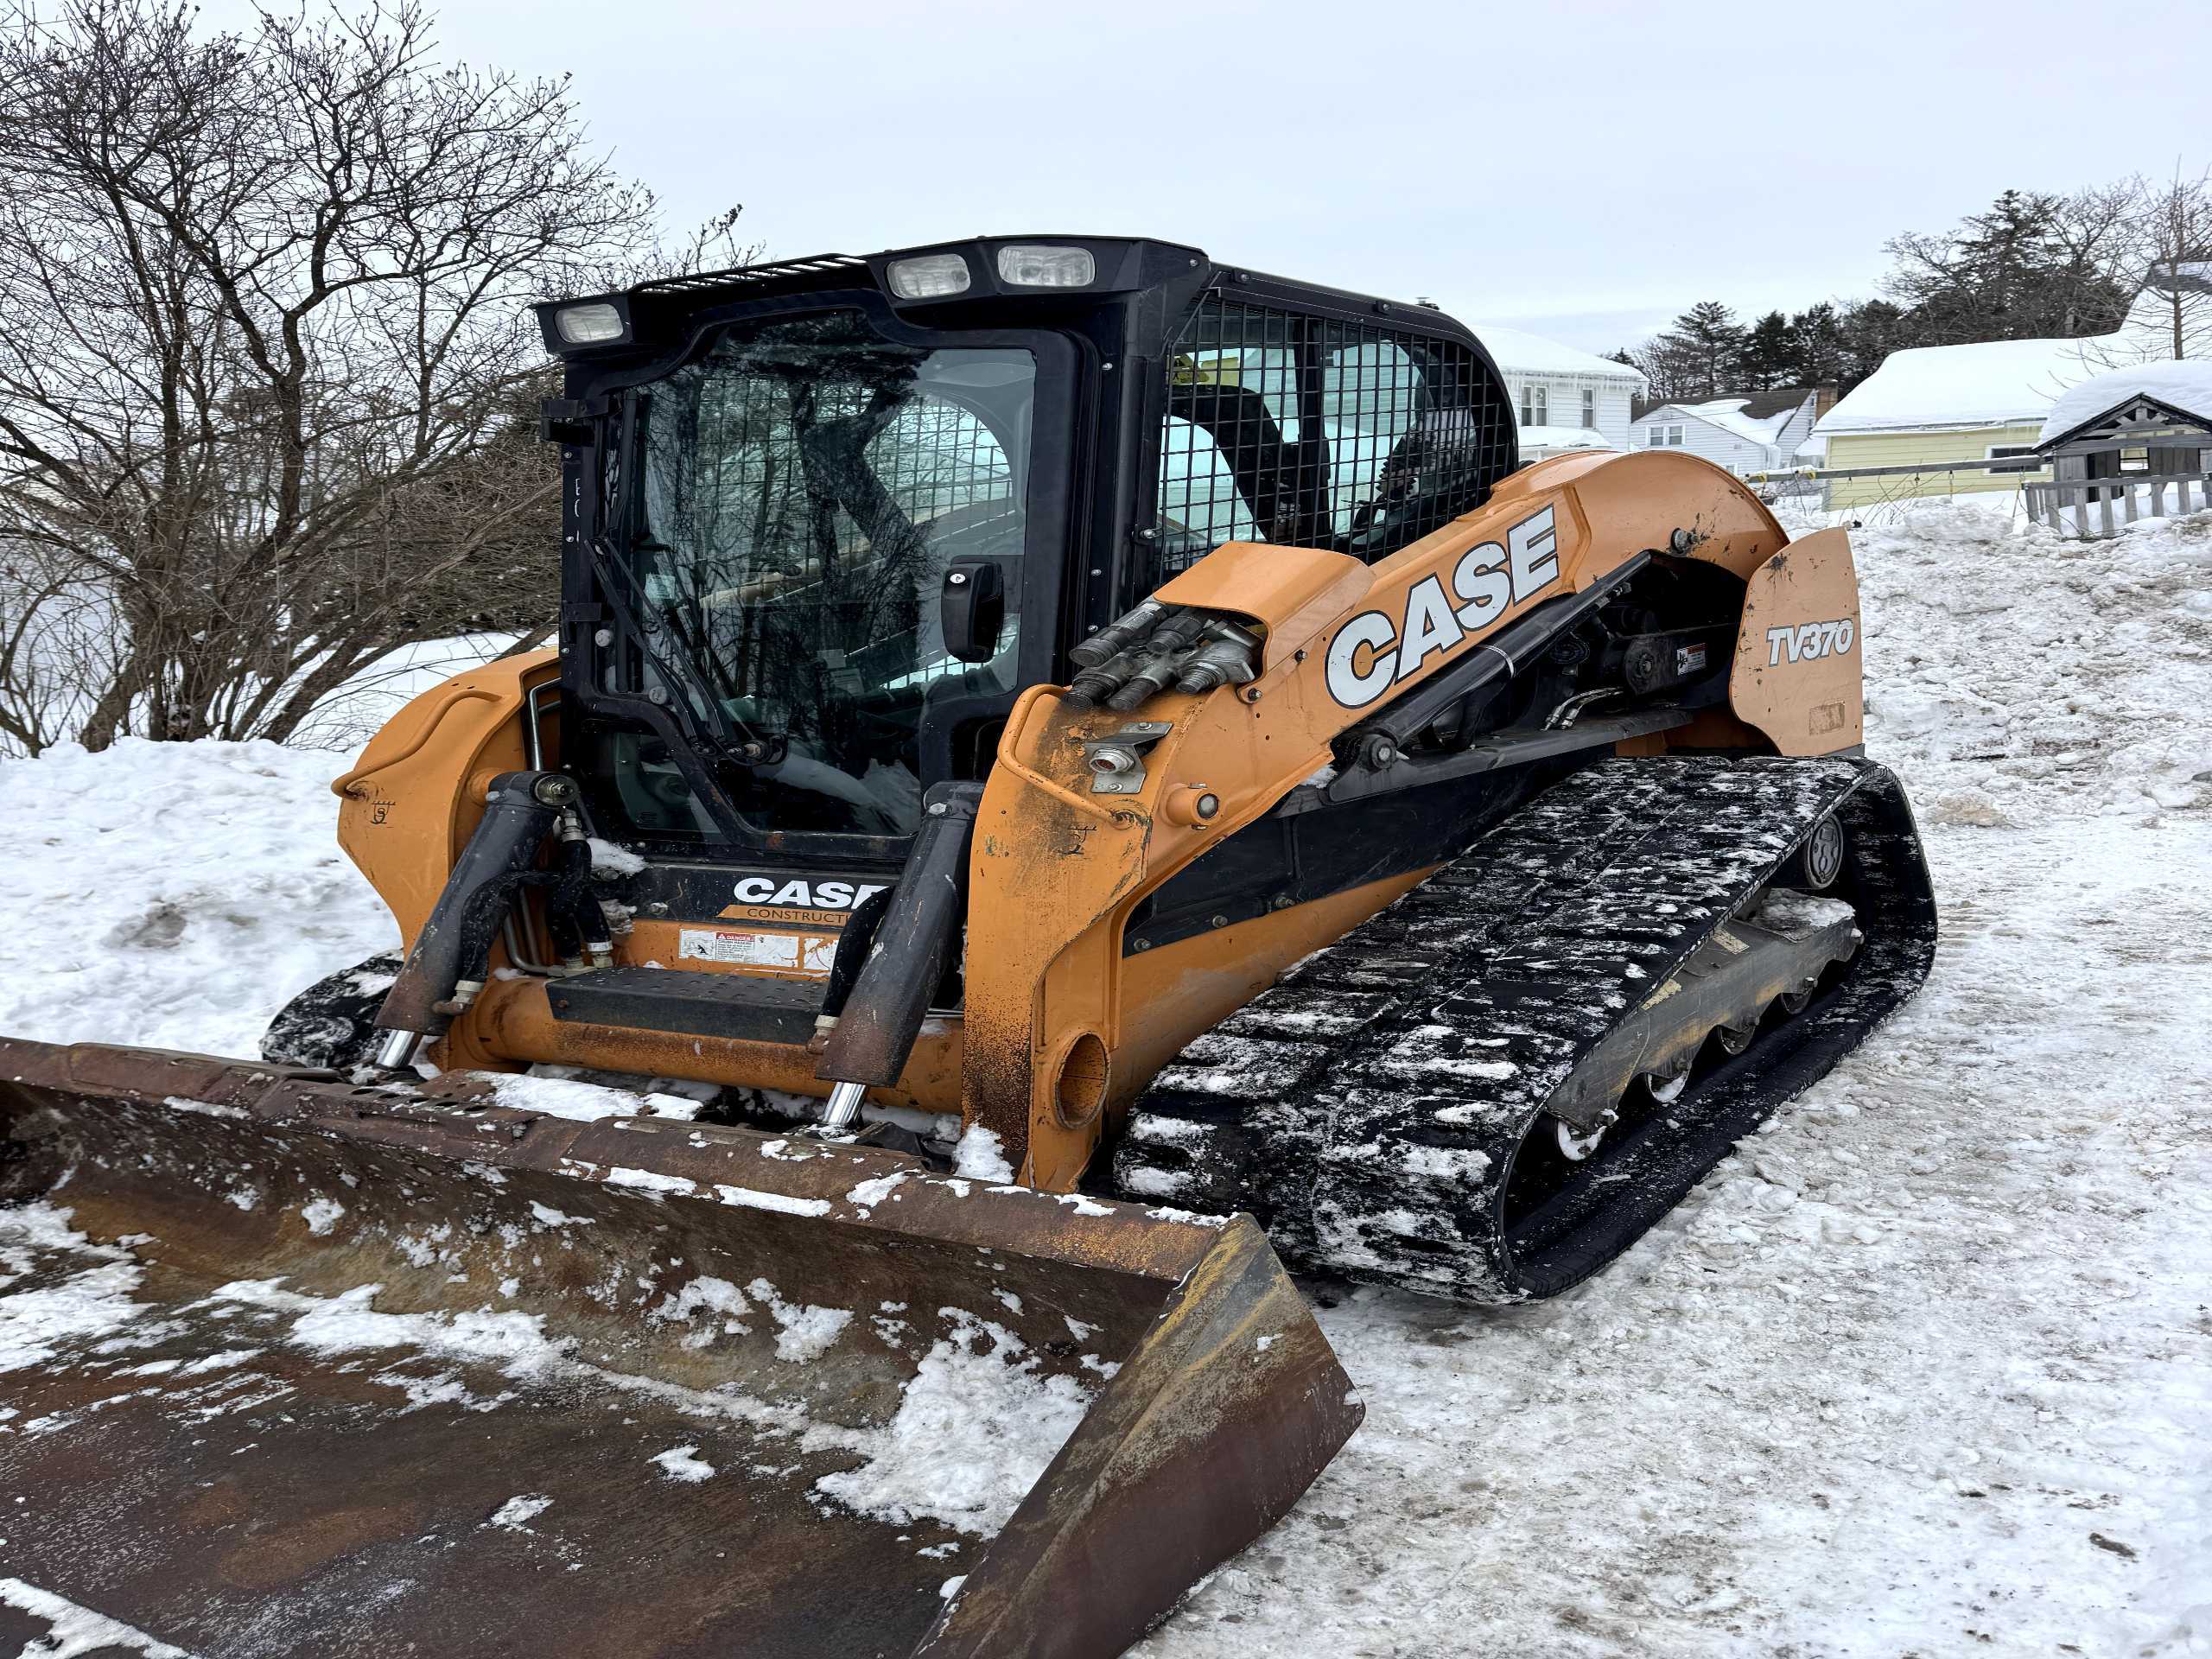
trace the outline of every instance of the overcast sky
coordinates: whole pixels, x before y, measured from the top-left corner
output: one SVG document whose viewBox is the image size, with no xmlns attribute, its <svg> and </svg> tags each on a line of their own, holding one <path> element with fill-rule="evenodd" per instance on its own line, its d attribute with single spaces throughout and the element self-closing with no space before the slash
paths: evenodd
<svg viewBox="0 0 2212 1659">
<path fill-rule="evenodd" d="M 1900 230 L 1942 228 L 2010 186 L 2058 189 L 2212 162 L 2212 0 L 2139 0 L 2120 10 L 2036 0 L 1842 3 L 1403 4 L 1371 0 L 992 4 L 965 0 L 455 3 L 442 11 L 447 54 L 537 73 L 570 73 L 594 137 L 661 195 L 672 223 L 690 224 L 734 202 L 772 256 L 868 251 L 984 232 L 1138 232 L 1196 244 L 1223 260 L 1392 296 L 1431 296 L 1459 317 L 1508 322 L 1599 351 L 1641 337 L 1694 301 L 1718 297 L 1745 313 L 1872 293 L 1885 266 L 1880 243 Z M 244 0 L 208 0 L 210 22 L 245 16 Z"/>
</svg>

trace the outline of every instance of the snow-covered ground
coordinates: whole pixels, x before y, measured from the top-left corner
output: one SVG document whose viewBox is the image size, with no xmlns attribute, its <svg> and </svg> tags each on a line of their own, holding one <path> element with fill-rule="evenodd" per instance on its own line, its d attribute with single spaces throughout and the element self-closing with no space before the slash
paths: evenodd
<svg viewBox="0 0 2212 1659">
<path fill-rule="evenodd" d="M 1314 1653 L 1741 1656 L 2172 1655 L 2212 1651 L 2212 518 L 2137 527 L 2110 543 L 2066 543 L 1974 504 L 1891 513 L 1859 533 L 1873 752 L 1902 771 L 1918 805 L 1943 907 L 1944 940 L 1929 987 L 1854 1058 L 1738 1151 L 1662 1228 L 1592 1285 L 1541 1306 L 1485 1313 L 1363 1291 L 1320 1315 L 1370 1405 L 1367 1424 L 1286 1522 L 1207 1581 L 1138 1651 L 1150 1659 Z M 390 921 L 329 841 L 340 755 L 250 746 L 133 746 L 0 766 L 0 1033 L 250 1052 L 263 1023 L 294 988 L 392 943 Z"/>
</svg>

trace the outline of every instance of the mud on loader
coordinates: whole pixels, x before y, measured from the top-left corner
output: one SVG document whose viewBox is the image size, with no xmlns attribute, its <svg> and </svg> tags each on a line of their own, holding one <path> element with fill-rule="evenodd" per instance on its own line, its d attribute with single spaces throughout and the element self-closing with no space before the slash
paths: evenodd
<svg viewBox="0 0 2212 1659">
<path fill-rule="evenodd" d="M 1260 275 L 1158 241 L 1045 236 L 768 264 L 542 307 L 567 385 L 543 418 L 564 459 L 560 646 L 471 670 L 410 702 L 338 782 L 340 842 L 398 918 L 406 953 L 333 976 L 277 1018 L 264 1062 L 0 1041 L 0 1195 L 69 1211 L 29 1282 L 86 1254 L 130 1276 L 137 1321 L 0 1384 L 18 1416 L 84 1427 L 0 1436 L 0 1485 L 40 1500 L 8 1517 L 8 1556 L 53 1592 L 197 1652 L 1112 1655 L 1139 1637 L 1196 1579 L 1278 1520 L 1358 1424 L 1357 1396 L 1282 1267 L 1480 1302 L 1553 1295 L 1618 1255 L 1774 1108 L 1827 1071 L 1925 976 L 1936 918 L 1911 817 L 1895 778 L 1862 757 L 1859 607 L 1846 533 L 1789 537 L 1741 482 L 1680 452 L 1574 453 L 1521 467 L 1509 392 L 1478 339 L 1442 314 Z M 1002 1525 L 855 1488 L 925 1380 L 978 1356 L 1090 1402 L 1065 1444 L 1022 1447 L 1036 1478 Z M 700 1119 L 563 1116 L 514 1075 L 536 1068 L 714 1096 Z M 446 1365 L 431 1382 L 309 1334 L 334 1307 L 391 1321 Z M 517 1319 L 548 1354 L 525 1372 L 460 1338 Z M 715 1478 L 664 1479 L 654 1459 L 706 1441 Z"/>
</svg>

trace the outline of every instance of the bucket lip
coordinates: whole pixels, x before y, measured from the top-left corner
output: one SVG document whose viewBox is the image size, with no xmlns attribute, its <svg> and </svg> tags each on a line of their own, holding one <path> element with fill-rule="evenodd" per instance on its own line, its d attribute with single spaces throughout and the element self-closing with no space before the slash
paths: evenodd
<svg viewBox="0 0 2212 1659">
<path fill-rule="evenodd" d="M 669 1202 L 756 1208 L 879 1235 L 918 1236 L 1166 1281 L 1179 1281 L 1228 1235 L 1260 1230 L 1249 1215 L 1214 1216 L 938 1173 L 909 1154 L 736 1127 L 633 1116 L 582 1122 L 468 1098 L 478 1091 L 459 1080 L 437 1095 L 402 1086 L 358 1086 L 321 1071 L 182 1052 L 90 1043 L 60 1045 L 0 1037 L 0 1140 L 43 1109 L 150 1110 L 212 1117 L 209 1131 L 314 1136 L 501 1169 L 534 1171 L 623 1187 Z"/>
</svg>

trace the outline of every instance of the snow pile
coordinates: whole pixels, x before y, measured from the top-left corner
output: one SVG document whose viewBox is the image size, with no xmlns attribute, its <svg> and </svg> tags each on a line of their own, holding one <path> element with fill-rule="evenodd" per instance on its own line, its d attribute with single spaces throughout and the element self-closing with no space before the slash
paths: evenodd
<svg viewBox="0 0 2212 1659">
<path fill-rule="evenodd" d="M 2140 818 L 2212 804 L 2212 517 L 2146 524 L 2107 542 L 2075 542 L 1982 505 L 1929 503 L 1853 532 L 1864 605 L 1869 751 L 1900 770 L 1923 821 L 1993 825 L 2025 823 L 2055 810 Z"/>
<path fill-rule="evenodd" d="M 817 1490 L 855 1510 L 905 1525 L 925 1516 L 940 1520 L 963 1531 L 989 1537 L 998 1531 L 1083 1418 L 1090 1401 L 1082 1386 L 1068 1376 L 1045 1375 L 1011 1331 L 952 1308 L 939 1311 L 954 1324 L 951 1337 L 936 1341 L 906 1389 L 894 1419 L 882 1429 L 840 1434 L 840 1445 L 858 1445 L 868 1459 L 859 1468 L 819 1479 Z"/>
<path fill-rule="evenodd" d="M 270 1016 L 301 988 L 398 943 L 389 913 L 335 844 L 336 800 L 327 785 L 349 763 L 344 755 L 257 743 L 159 744 L 131 738 L 99 754 L 67 746 L 35 760 L 0 760 L 0 907 L 12 923 L 0 932 L 0 1033 L 51 1041 L 102 1040 L 252 1057 Z"/>
</svg>

